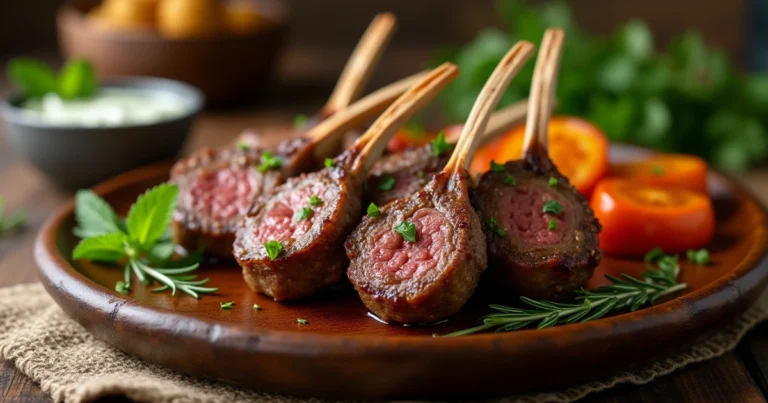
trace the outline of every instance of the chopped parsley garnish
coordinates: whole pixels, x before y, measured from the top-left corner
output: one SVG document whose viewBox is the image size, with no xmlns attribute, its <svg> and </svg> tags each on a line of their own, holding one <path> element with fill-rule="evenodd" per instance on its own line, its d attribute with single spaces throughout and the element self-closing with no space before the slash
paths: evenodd
<svg viewBox="0 0 768 403">
<path fill-rule="evenodd" d="M 220 303 L 220 305 L 221 309 L 225 309 L 227 310 L 232 309 L 232 308 L 235 304 L 235 302 L 234 301 L 230 301 L 228 302 L 224 302 Z"/>
<path fill-rule="evenodd" d="M 277 258 L 283 250 L 284 246 L 280 241 L 272 240 L 265 243 L 264 242 L 264 246 L 270 259 L 273 260 Z"/>
<path fill-rule="evenodd" d="M 451 150 L 452 149 L 452 145 L 448 143 L 445 138 L 445 134 L 444 131 L 440 131 L 435 139 L 431 142 L 431 148 L 433 155 L 438 157 Z"/>
<path fill-rule="evenodd" d="M 305 325 L 309 324 L 309 321 L 305 319 L 301 318 L 297 318 L 297 323 L 300 325 Z"/>
<path fill-rule="evenodd" d="M 394 176 L 390 175 L 385 175 L 379 180 L 378 185 L 378 189 L 382 191 L 389 191 L 393 189 L 396 183 L 396 179 Z"/>
<path fill-rule="evenodd" d="M 554 188 L 558 185 L 559 182 L 557 178 L 553 177 L 550 177 L 548 181 L 548 186 Z"/>
<path fill-rule="evenodd" d="M 294 117 L 293 122 L 295 128 L 302 129 L 306 127 L 308 123 L 308 117 L 303 114 L 299 114 Z"/>
<path fill-rule="evenodd" d="M 237 148 L 239 151 L 246 152 L 250 150 L 250 146 L 249 148 L 248 144 L 242 143 L 238 143 L 237 146 Z"/>
<path fill-rule="evenodd" d="M 416 232 L 416 228 L 414 223 L 406 221 L 404 221 L 397 225 L 394 229 L 394 231 L 402 236 L 405 241 L 412 242 L 416 242 L 417 238 Z"/>
<path fill-rule="evenodd" d="M 564 207 L 557 201 L 555 200 L 547 200 L 544 204 L 542 209 L 543 213 L 547 213 L 551 214 L 558 215 L 564 211 Z"/>
<path fill-rule="evenodd" d="M 370 203 L 367 209 L 367 215 L 371 217 L 379 217 L 380 215 L 380 211 L 377 205 L 373 203 Z"/>
<path fill-rule="evenodd" d="M 275 169 L 279 169 L 282 165 L 282 158 L 274 156 L 274 154 L 266 150 L 261 156 L 261 165 L 258 166 L 258 171 L 263 173 L 268 170 Z"/>
<path fill-rule="evenodd" d="M 129 291 L 129 288 L 125 282 L 121 281 L 117 281 L 115 287 L 115 291 L 123 295 L 127 295 Z"/>
<path fill-rule="evenodd" d="M 662 167 L 658 165 L 654 165 L 651 167 L 652 173 L 656 176 L 660 176 L 664 174 L 664 171 Z"/>
<path fill-rule="evenodd" d="M 301 221 L 307 219 L 312 216 L 313 212 L 311 208 L 307 207 L 302 207 L 295 215 L 295 220 L 297 221 Z"/>
<path fill-rule="evenodd" d="M 253 307 L 254 310 L 257 310 L 258 311 L 263 309 L 257 304 L 254 304 Z"/>
<path fill-rule="evenodd" d="M 324 166 L 327 168 L 331 168 L 335 166 L 334 161 L 332 158 L 325 158 L 324 162 Z"/>
<path fill-rule="evenodd" d="M 551 219 L 548 224 L 548 230 L 550 231 L 554 231 L 558 229 L 558 223 L 556 219 Z"/>
<path fill-rule="evenodd" d="M 504 168 L 504 166 L 505 165 L 496 163 L 494 160 L 491 160 L 490 165 L 490 170 L 494 172 L 502 172 Z"/>
<path fill-rule="evenodd" d="M 691 249 L 687 251 L 687 259 L 692 262 L 700 266 L 704 266 L 708 264 L 710 260 L 710 252 L 706 249 L 695 250 Z"/>
<path fill-rule="evenodd" d="M 504 179 L 504 183 L 507 185 L 514 186 L 516 185 L 516 181 L 514 176 L 510 175 L 506 175 Z"/>
<path fill-rule="evenodd" d="M 312 195 L 309 200 L 309 205 L 312 206 L 318 206 L 322 204 L 322 200 L 316 195 Z"/>
<path fill-rule="evenodd" d="M 501 228 L 498 224 L 495 218 L 490 218 L 488 222 L 489 226 L 490 226 L 491 230 L 501 237 L 507 236 L 506 235 L 506 231 Z"/>
</svg>

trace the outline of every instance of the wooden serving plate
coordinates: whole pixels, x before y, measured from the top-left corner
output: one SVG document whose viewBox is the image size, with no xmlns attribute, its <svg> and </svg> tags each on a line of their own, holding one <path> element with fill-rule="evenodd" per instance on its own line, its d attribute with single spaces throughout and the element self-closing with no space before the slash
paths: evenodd
<svg viewBox="0 0 768 403">
<path fill-rule="evenodd" d="M 116 280 L 121 279 L 123 270 L 70 260 L 77 239 L 72 235 L 74 202 L 70 202 L 50 219 L 39 234 L 35 255 L 45 287 L 64 311 L 98 338 L 133 356 L 191 375 L 218 380 L 265 391 L 329 398 L 477 398 L 499 396 L 563 386 L 591 380 L 671 352 L 742 313 L 758 297 L 768 278 L 766 211 L 747 190 L 726 176 L 713 172 L 710 178 L 718 221 L 715 239 L 711 246 L 712 264 L 701 268 L 682 260 L 682 279 L 690 288 L 672 300 L 640 310 L 589 322 L 538 330 L 483 334 L 454 338 L 433 338 L 432 333 L 442 334 L 473 325 L 489 304 L 478 294 L 461 313 L 441 324 L 418 327 L 385 325 L 370 317 L 349 284 L 343 284 L 310 301 L 299 304 L 281 304 L 251 292 L 242 280 L 239 268 L 233 263 L 205 262 L 200 271 L 201 278 L 211 277 L 210 285 L 220 287 L 220 293 L 196 300 L 183 294 L 172 298 L 169 293 L 152 293 L 139 284 L 127 297 L 113 291 Z M 155 165 L 122 175 L 93 188 L 123 214 L 142 191 L 167 179 L 168 165 Z M 606 257 L 593 278 L 593 285 L 601 284 L 604 273 L 640 275 L 643 263 Z M 620 160 L 639 156 L 643 150 L 614 146 L 610 154 Z M 235 301 L 232 310 L 221 310 L 220 302 Z M 308 325 L 297 324 L 297 318 L 307 319 Z M 263 310 L 252 309 L 258 303 Z"/>
</svg>

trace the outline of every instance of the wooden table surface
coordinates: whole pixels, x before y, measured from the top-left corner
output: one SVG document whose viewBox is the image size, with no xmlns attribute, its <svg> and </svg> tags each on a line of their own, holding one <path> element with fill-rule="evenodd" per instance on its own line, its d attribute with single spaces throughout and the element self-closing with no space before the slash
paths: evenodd
<svg viewBox="0 0 768 403">
<path fill-rule="evenodd" d="M 750 332 L 735 350 L 713 360 L 692 365 L 644 386 L 622 386 L 589 397 L 584 401 L 601 402 L 703 402 L 716 401 L 739 402 L 765 402 L 768 395 L 768 322 Z M 53 211 L 72 196 L 71 192 L 58 189 L 11 151 L 0 134 L 0 195 L 6 199 L 7 212 L 23 211 L 28 215 L 27 228 L 22 232 L 0 237 L 0 287 L 38 281 L 32 257 L 33 245 L 37 231 Z M 259 105 L 237 110 L 207 112 L 200 118 L 186 147 L 187 151 L 205 145 L 216 146 L 228 142 L 244 129 L 250 127 L 261 127 L 288 122 L 295 113 L 311 111 L 322 102 L 322 97 L 301 97 L 300 105 L 293 102 L 296 98 L 291 95 L 300 89 L 285 91 L 275 104 Z M 45 402 L 50 400 L 37 384 L 19 372 L 12 364 L 0 360 L 0 402 Z M 738 177 L 758 194 L 761 200 L 768 203 L 768 169 L 760 169 Z"/>
</svg>

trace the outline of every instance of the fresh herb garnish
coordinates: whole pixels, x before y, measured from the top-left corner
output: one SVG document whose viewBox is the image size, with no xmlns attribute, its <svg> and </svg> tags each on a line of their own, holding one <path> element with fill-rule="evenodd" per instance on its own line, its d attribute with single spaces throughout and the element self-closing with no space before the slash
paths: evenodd
<svg viewBox="0 0 768 403">
<path fill-rule="evenodd" d="M 393 189 L 396 183 L 396 179 L 394 176 L 390 175 L 385 175 L 379 180 L 378 185 L 378 189 L 384 191 L 389 191 Z"/>
<path fill-rule="evenodd" d="M 491 160 L 490 165 L 490 170 L 494 172 L 501 172 L 504 170 L 504 166 L 505 165 L 496 163 L 494 160 Z"/>
<path fill-rule="evenodd" d="M 242 152 L 246 152 L 250 150 L 250 148 L 248 144 L 244 143 L 238 143 L 236 147 L 237 147 L 238 150 Z"/>
<path fill-rule="evenodd" d="M 5 217 L 4 212 L 4 199 L 0 197 L 0 236 L 6 233 L 19 230 L 25 226 L 26 220 L 25 215 L 21 213 L 17 213 L 9 217 Z"/>
<path fill-rule="evenodd" d="M 414 223 L 406 221 L 403 221 L 394 228 L 394 231 L 402 236 L 405 241 L 410 242 L 416 242 L 417 239 L 416 228 Z"/>
<path fill-rule="evenodd" d="M 634 311 L 645 305 L 653 305 L 659 298 L 679 292 L 688 286 L 684 283 L 678 283 L 677 279 L 680 269 L 677 257 L 665 255 L 658 259 L 655 267 L 649 263 L 639 279 L 623 273 L 618 278 L 610 275 L 604 276 L 613 284 L 590 290 L 576 290 L 576 302 L 572 303 L 553 302 L 522 297 L 520 299 L 524 306 L 520 308 L 498 305 L 489 306 L 494 312 L 483 317 L 483 325 L 452 333 L 445 336 L 462 336 L 490 330 L 503 331 L 512 331 L 535 325 L 539 329 L 565 324 L 590 321 L 601 318 L 610 313 L 624 311 Z"/>
<path fill-rule="evenodd" d="M 234 301 L 230 301 L 228 302 L 224 302 L 220 303 L 220 308 L 226 310 L 232 309 L 232 308 L 235 304 L 235 302 Z"/>
<path fill-rule="evenodd" d="M 312 195 L 309 200 L 309 202 L 308 202 L 310 206 L 318 206 L 322 204 L 322 200 L 316 195 Z"/>
<path fill-rule="evenodd" d="M 171 261 L 173 246 L 168 229 L 176 203 L 179 188 L 175 185 L 161 184 L 143 193 L 132 206 L 125 220 L 118 218 L 109 204 L 90 191 L 80 190 L 76 196 L 76 215 L 77 225 L 74 231 L 82 240 L 73 251 L 73 258 L 103 262 L 124 264 L 124 280 L 116 284 L 115 290 L 124 294 L 130 290 L 132 273 L 142 283 L 156 282 L 162 286 L 151 290 L 156 293 L 170 289 L 175 296 L 177 289 L 196 298 L 201 294 L 217 292 L 217 288 L 203 287 L 209 280 L 197 280 L 193 273 L 199 266 L 199 256 L 191 253 L 188 260 Z"/>
<path fill-rule="evenodd" d="M 657 247 L 647 252 L 644 256 L 644 262 L 647 263 L 654 263 L 659 260 L 667 256 L 663 249 L 659 247 Z"/>
<path fill-rule="evenodd" d="M 300 325 L 305 325 L 309 324 L 309 321 L 305 319 L 301 318 L 297 318 L 297 323 Z"/>
<path fill-rule="evenodd" d="M 507 185 L 514 186 L 516 185 L 516 181 L 514 176 L 510 175 L 506 175 L 504 179 L 504 183 Z"/>
<path fill-rule="evenodd" d="M 652 173 L 656 176 L 660 176 L 664 174 L 664 171 L 662 167 L 658 165 L 653 165 L 651 168 Z"/>
<path fill-rule="evenodd" d="M 309 207 L 302 207 L 295 215 L 295 220 L 297 221 L 301 221 L 307 219 L 312 216 L 313 212 L 311 208 Z"/>
<path fill-rule="evenodd" d="M 548 181 L 548 186 L 552 188 L 558 187 L 557 186 L 559 182 L 558 179 L 554 177 L 550 177 Z"/>
<path fill-rule="evenodd" d="M 435 139 L 431 142 L 431 148 L 433 155 L 438 157 L 451 150 L 452 149 L 452 145 L 448 143 L 445 138 L 445 134 L 444 131 L 440 131 Z"/>
<path fill-rule="evenodd" d="M 298 129 L 305 129 L 308 123 L 308 118 L 306 115 L 302 114 L 297 114 L 299 115 L 294 116 L 293 123 L 294 127 Z"/>
<path fill-rule="evenodd" d="M 709 263 L 710 259 L 710 253 L 707 249 L 703 249 L 695 250 L 691 249 L 687 251 L 687 259 L 692 262 L 700 266 L 705 266 Z"/>
<path fill-rule="evenodd" d="M 547 200 L 544 204 L 542 210 L 543 213 L 547 213 L 555 215 L 558 215 L 564 211 L 564 208 L 558 201 L 554 200 Z"/>
<path fill-rule="evenodd" d="M 275 169 L 279 169 L 282 165 L 282 158 L 275 156 L 272 152 L 266 151 L 261 155 L 261 163 L 257 168 L 259 172 L 263 173 L 269 170 Z"/>
<path fill-rule="evenodd" d="M 335 166 L 334 160 L 331 158 L 325 158 L 324 162 L 324 166 L 327 168 L 331 168 Z"/>
<path fill-rule="evenodd" d="M 548 223 L 548 230 L 551 231 L 556 231 L 558 228 L 558 223 L 556 219 L 550 219 Z"/>
<path fill-rule="evenodd" d="M 257 310 L 258 311 L 263 309 L 257 304 L 254 304 L 253 307 L 254 310 Z"/>
<path fill-rule="evenodd" d="M 64 66 L 58 75 L 45 64 L 35 59 L 23 58 L 17 58 L 10 61 L 7 66 L 7 73 L 9 80 L 15 84 L 27 98 L 41 97 L 50 93 L 58 94 L 63 99 L 69 99 L 84 98 L 92 96 L 97 92 L 98 86 L 95 74 L 91 63 L 84 59 L 72 59 Z"/>
<path fill-rule="evenodd" d="M 371 217 L 379 217 L 380 215 L 380 211 L 378 207 L 375 203 L 370 203 L 367 209 L 367 215 Z"/>
<path fill-rule="evenodd" d="M 498 224 L 495 218 L 489 218 L 488 223 L 492 231 L 494 231 L 498 236 L 502 237 L 506 236 L 506 231 L 501 228 Z"/>
<path fill-rule="evenodd" d="M 284 246 L 280 241 L 275 240 L 271 240 L 263 244 L 267 252 L 269 259 L 273 260 L 277 258 L 283 250 Z"/>
</svg>

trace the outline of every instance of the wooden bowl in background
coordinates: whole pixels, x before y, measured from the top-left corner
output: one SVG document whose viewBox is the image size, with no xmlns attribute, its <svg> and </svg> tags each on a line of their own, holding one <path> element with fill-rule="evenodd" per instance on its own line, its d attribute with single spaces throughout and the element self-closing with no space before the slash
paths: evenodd
<svg viewBox="0 0 768 403">
<path fill-rule="evenodd" d="M 202 90 L 210 103 L 217 104 L 233 102 L 262 91 L 271 79 L 286 32 L 286 10 L 278 0 L 252 0 L 270 23 L 253 33 L 240 35 L 220 35 L 209 37 L 182 39 L 170 39 L 152 31 L 111 31 L 98 27 L 86 18 L 86 13 L 100 4 L 100 0 L 76 0 L 66 4 L 59 10 L 58 19 L 59 42 L 65 57 L 85 57 L 92 61 L 101 79 L 117 76 L 151 76 L 168 78 L 186 82 Z"/>
</svg>

